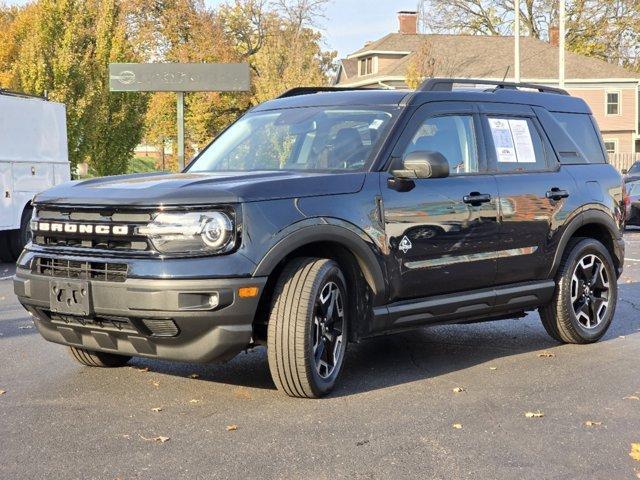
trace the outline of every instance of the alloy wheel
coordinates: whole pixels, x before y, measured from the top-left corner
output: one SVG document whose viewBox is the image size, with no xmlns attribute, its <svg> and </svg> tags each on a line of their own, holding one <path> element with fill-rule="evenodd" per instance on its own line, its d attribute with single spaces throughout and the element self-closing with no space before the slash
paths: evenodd
<svg viewBox="0 0 640 480">
<path fill-rule="evenodd" d="M 609 296 L 610 292 L 607 271 L 602 260 L 594 254 L 588 254 L 583 256 L 574 269 L 571 281 L 571 300 L 574 313 L 579 323 L 586 329 L 593 329 L 599 326 L 605 318 L 609 308 Z"/>
<path fill-rule="evenodd" d="M 313 355 L 315 367 L 319 376 L 324 379 L 330 377 L 342 360 L 343 350 L 342 346 L 345 321 L 344 303 L 341 292 L 336 283 L 328 281 L 321 289 L 317 299 L 314 312 L 312 334 Z"/>
</svg>

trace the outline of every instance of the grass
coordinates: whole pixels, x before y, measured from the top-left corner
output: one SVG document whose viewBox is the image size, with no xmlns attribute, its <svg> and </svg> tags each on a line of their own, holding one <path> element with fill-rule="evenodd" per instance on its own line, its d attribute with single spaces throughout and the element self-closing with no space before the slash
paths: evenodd
<svg viewBox="0 0 640 480">
<path fill-rule="evenodd" d="M 141 173 L 156 172 L 155 159 L 146 157 L 134 157 L 129 164 L 127 173 Z"/>
</svg>

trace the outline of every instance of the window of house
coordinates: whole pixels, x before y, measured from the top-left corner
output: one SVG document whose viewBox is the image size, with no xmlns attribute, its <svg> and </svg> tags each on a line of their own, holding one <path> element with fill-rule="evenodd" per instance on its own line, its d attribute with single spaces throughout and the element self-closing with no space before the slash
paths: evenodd
<svg viewBox="0 0 640 480">
<path fill-rule="evenodd" d="M 605 140 L 604 143 L 607 154 L 610 155 L 617 153 L 617 144 L 618 144 L 617 140 Z"/>
<path fill-rule="evenodd" d="M 620 115 L 620 92 L 606 92 L 606 115 Z"/>
<path fill-rule="evenodd" d="M 360 60 L 360 76 L 368 75 L 373 73 L 373 57 L 368 57 Z"/>
<path fill-rule="evenodd" d="M 405 151 L 403 157 L 414 151 L 429 151 L 438 152 L 445 156 L 449 164 L 451 174 L 475 173 L 479 171 L 476 136 L 474 128 L 473 117 L 468 115 L 452 115 L 427 118 L 419 127 Z"/>
</svg>

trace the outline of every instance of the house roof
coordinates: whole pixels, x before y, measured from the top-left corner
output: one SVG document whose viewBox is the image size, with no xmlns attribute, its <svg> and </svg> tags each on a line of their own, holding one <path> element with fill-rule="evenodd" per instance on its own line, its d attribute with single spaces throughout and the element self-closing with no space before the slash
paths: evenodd
<svg viewBox="0 0 640 480">
<path fill-rule="evenodd" d="M 390 62 L 371 77 L 387 77 L 404 76 L 411 61 L 424 43 L 429 42 L 431 54 L 435 59 L 433 76 L 442 77 L 485 78 L 513 77 L 514 40 L 513 36 L 447 35 L 431 34 L 409 34 L 391 33 L 371 43 L 347 57 L 342 64 L 345 69 L 345 62 L 349 62 L 349 69 L 357 57 L 370 52 L 413 52 L 394 62 Z M 546 42 L 530 37 L 521 37 L 520 49 L 521 53 L 521 77 L 528 79 L 553 79 L 558 78 L 559 49 Z M 602 60 L 566 51 L 565 70 L 565 79 L 640 79 L 640 73 L 630 71 Z M 347 73 L 348 84 L 366 77 L 357 77 L 357 64 L 353 73 Z"/>
</svg>

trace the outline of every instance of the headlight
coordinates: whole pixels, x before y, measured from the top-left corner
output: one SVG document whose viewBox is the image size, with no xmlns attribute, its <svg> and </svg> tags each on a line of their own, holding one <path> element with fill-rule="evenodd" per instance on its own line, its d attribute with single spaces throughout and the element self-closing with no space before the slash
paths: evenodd
<svg viewBox="0 0 640 480">
<path fill-rule="evenodd" d="M 164 253 L 223 253 L 233 248 L 234 232 L 234 225 L 232 220 L 226 213 L 218 211 L 211 211 L 207 212 L 191 212 L 187 213 L 170 212 L 158 214 L 151 223 L 138 228 L 138 234 L 147 236 L 159 252 Z"/>
</svg>

